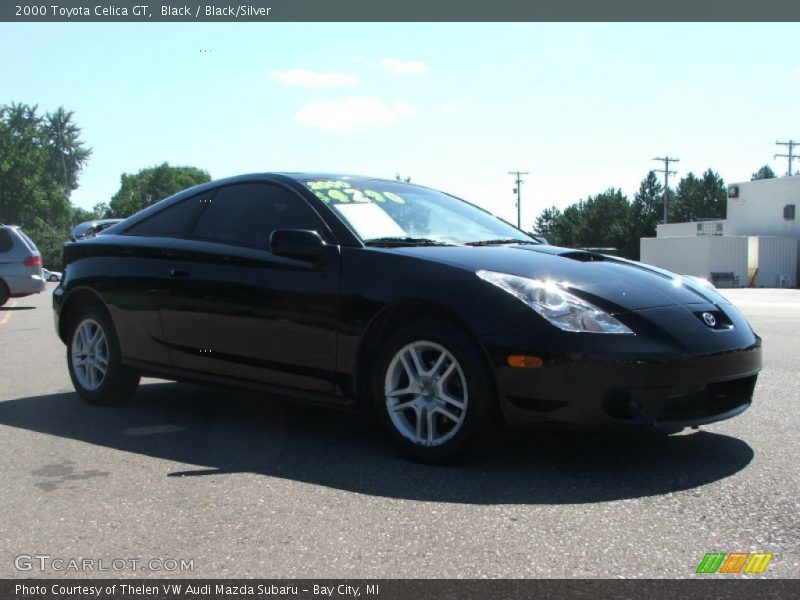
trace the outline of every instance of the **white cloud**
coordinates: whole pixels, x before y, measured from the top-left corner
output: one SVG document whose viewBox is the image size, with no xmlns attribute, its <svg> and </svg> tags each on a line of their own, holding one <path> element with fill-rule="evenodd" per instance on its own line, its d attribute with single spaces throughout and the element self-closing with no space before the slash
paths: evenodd
<svg viewBox="0 0 800 600">
<path fill-rule="evenodd" d="M 418 111 L 416 107 L 404 101 L 397 101 L 392 104 L 395 111 L 402 117 L 408 119 L 414 118 L 418 115 Z"/>
<path fill-rule="evenodd" d="M 794 72 L 796 75 L 800 75 L 800 65 L 798 65 L 794 70 Z"/>
<path fill-rule="evenodd" d="M 444 102 L 440 106 L 440 110 L 441 114 L 445 117 L 456 117 L 461 116 L 465 113 L 463 105 L 459 101 L 455 100 L 449 100 Z"/>
<path fill-rule="evenodd" d="M 380 61 L 380 65 L 389 72 L 395 75 L 416 75 L 428 72 L 430 70 L 427 64 L 421 61 L 405 61 L 394 58 L 387 58 Z"/>
<path fill-rule="evenodd" d="M 362 55 L 355 55 L 351 57 L 351 62 L 357 63 L 362 62 L 366 60 Z"/>
<path fill-rule="evenodd" d="M 389 105 L 379 98 L 374 96 L 353 96 L 343 99 L 335 99 L 327 100 L 319 99 L 308 102 L 296 113 L 293 120 L 299 124 L 331 132 L 344 132 L 353 131 L 369 125 L 387 125 L 403 120 L 413 119 L 418 113 L 417 108 L 407 102 L 397 101 Z"/>
<path fill-rule="evenodd" d="M 322 87 L 354 85 L 358 83 L 358 78 L 354 75 L 338 72 L 318 73 L 304 69 L 291 69 L 286 71 L 276 70 L 272 70 L 269 75 L 281 84 L 288 85 L 298 85 L 308 87 Z"/>
</svg>

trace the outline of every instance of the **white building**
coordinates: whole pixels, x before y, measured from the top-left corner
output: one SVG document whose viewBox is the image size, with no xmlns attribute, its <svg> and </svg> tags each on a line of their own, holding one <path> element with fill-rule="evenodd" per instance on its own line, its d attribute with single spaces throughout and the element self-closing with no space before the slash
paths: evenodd
<svg viewBox="0 0 800 600">
<path fill-rule="evenodd" d="M 798 287 L 798 255 L 800 244 L 800 222 L 797 217 L 797 208 L 800 203 L 800 176 L 795 176 L 739 183 L 728 186 L 727 219 L 657 225 L 657 238 L 644 238 L 640 240 L 641 261 L 679 273 L 707 278 L 722 286 Z"/>
</svg>

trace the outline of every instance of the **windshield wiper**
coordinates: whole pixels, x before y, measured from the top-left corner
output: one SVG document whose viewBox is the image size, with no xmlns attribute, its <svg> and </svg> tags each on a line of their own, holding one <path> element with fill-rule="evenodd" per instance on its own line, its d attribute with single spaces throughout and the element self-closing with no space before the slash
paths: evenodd
<svg viewBox="0 0 800 600">
<path fill-rule="evenodd" d="M 527 244 L 538 245 L 541 243 L 536 241 L 530 240 L 525 240 L 510 238 L 504 239 L 497 239 L 483 240 L 471 242 L 467 242 L 466 245 L 473 246 L 487 246 L 492 245 L 515 244 Z"/>
<path fill-rule="evenodd" d="M 381 237 L 379 238 L 373 238 L 365 240 L 365 244 L 369 246 L 397 247 L 406 246 L 450 246 L 451 244 L 427 238 L 405 237 Z"/>
</svg>

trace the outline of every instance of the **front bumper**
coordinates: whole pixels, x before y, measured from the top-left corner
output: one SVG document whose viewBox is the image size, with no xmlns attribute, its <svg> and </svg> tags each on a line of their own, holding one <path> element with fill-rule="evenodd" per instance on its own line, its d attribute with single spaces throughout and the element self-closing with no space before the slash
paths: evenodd
<svg viewBox="0 0 800 600">
<path fill-rule="evenodd" d="M 493 361 L 496 383 L 502 411 L 507 422 L 519 424 L 532 423 L 600 428 L 629 427 L 657 427 L 672 428 L 704 424 L 730 418 L 746 410 L 750 405 L 757 376 L 762 366 L 762 351 L 760 338 L 756 338 L 756 343 L 748 347 L 704 356 L 671 358 L 578 357 L 574 358 L 546 359 L 542 367 L 537 369 L 514 368 L 502 363 L 497 355 Z"/>
</svg>

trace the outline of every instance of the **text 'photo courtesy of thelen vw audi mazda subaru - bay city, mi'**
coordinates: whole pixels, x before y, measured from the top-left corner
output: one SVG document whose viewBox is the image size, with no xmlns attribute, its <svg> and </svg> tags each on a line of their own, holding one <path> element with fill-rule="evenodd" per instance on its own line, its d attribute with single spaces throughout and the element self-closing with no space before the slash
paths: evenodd
<svg viewBox="0 0 800 600">
<path fill-rule="evenodd" d="M 708 283 L 619 258 L 547 245 L 483 210 L 450 195 L 408 183 L 352 176 L 277 173 L 239 176 L 194 187 L 166 199 L 91 237 L 64 245 L 64 275 L 53 296 L 57 333 L 66 345 L 69 372 L 78 394 L 89 403 L 106 404 L 127 400 L 143 375 L 255 389 L 275 396 L 368 411 L 396 449 L 414 460 L 437 462 L 466 455 L 482 447 L 499 424 L 674 430 L 733 417 L 748 408 L 762 361 L 761 341 L 741 313 Z"/>
</svg>

